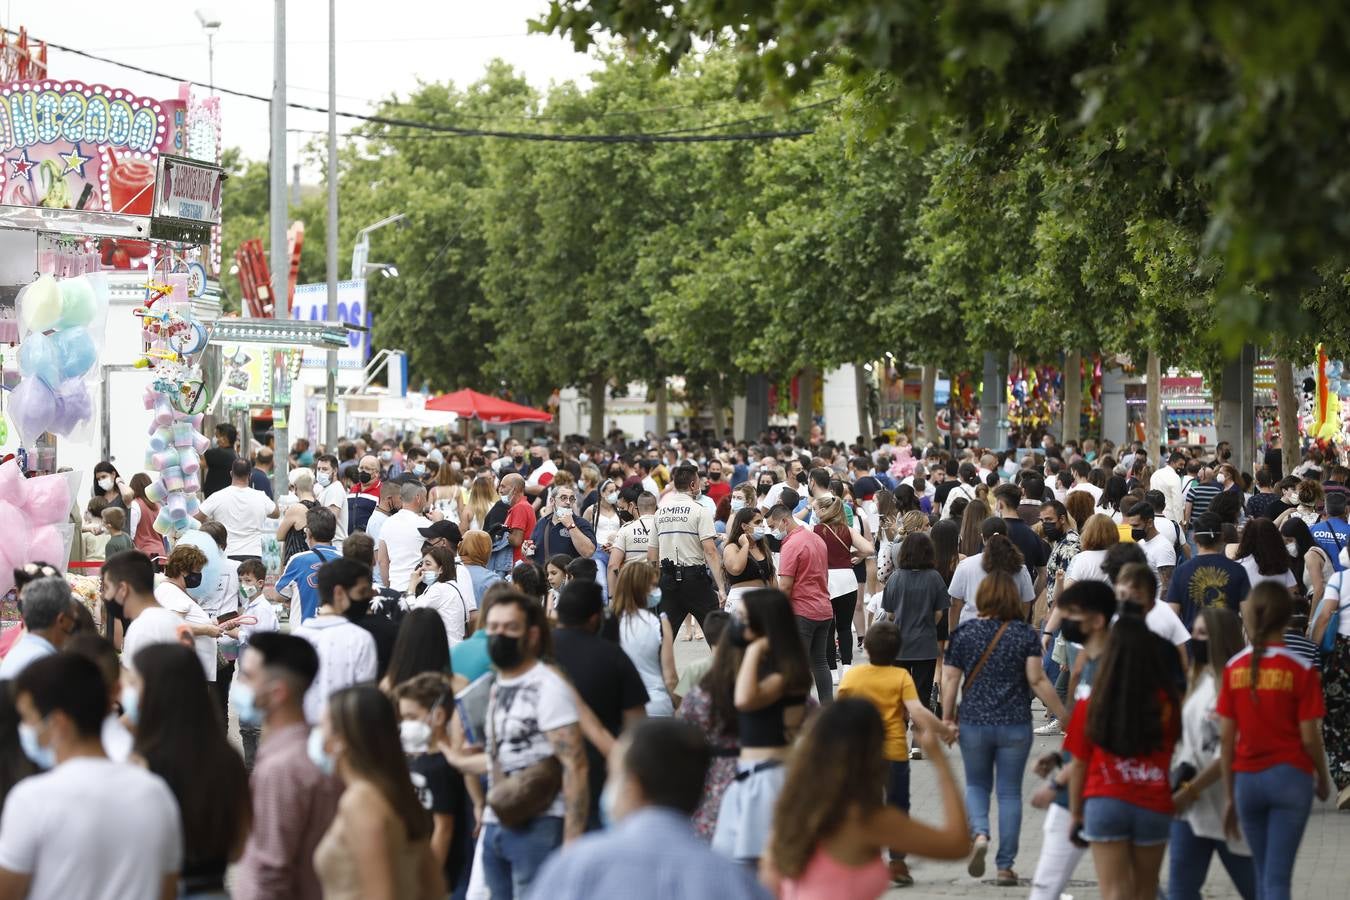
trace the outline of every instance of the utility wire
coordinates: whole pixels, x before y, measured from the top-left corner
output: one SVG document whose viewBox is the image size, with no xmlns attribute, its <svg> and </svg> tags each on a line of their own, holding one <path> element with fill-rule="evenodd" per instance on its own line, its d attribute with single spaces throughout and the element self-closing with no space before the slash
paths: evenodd
<svg viewBox="0 0 1350 900">
<path fill-rule="evenodd" d="M 806 136 L 814 133 L 814 129 L 770 130 L 728 134 L 648 133 L 606 134 L 559 134 L 471 128 L 390 118 L 385 116 L 339 111 L 334 113 L 341 117 L 381 125 L 433 132 L 462 137 L 484 137 L 554 143 L 640 144 L 760 141 Z M 44 41 L 49 48 L 120 67 L 154 77 L 200 85 L 198 81 L 116 60 L 50 41 Z M 270 97 L 213 85 L 214 92 L 266 103 L 272 102 Z M 305 111 L 326 114 L 329 108 L 307 104 L 288 102 L 286 107 Z M 810 105 L 815 107 L 836 101 L 829 100 Z M 727 127 L 729 123 L 708 128 Z M 8 28 L 4 30 L 11 34 L 18 34 Z M 770 117 L 764 116 L 747 122 Z"/>
</svg>

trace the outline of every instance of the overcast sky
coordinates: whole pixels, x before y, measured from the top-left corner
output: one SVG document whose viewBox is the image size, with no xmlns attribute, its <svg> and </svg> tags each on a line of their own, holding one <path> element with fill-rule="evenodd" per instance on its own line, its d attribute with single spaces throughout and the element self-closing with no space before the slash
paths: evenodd
<svg viewBox="0 0 1350 900">
<path fill-rule="evenodd" d="M 598 65 L 558 37 L 527 34 L 527 20 L 544 12 L 547 0 L 337 0 L 338 110 L 369 113 L 373 102 L 394 93 L 406 96 L 420 80 L 468 84 L 481 75 L 488 60 L 498 56 L 523 72 L 531 83 L 543 89 L 552 81 L 581 80 Z M 25 26 L 33 36 L 206 84 L 208 80 L 207 40 L 194 10 L 201 9 L 219 19 L 214 56 L 215 84 L 269 97 L 272 87 L 273 3 L 269 0 L 126 0 L 114 5 L 89 1 L 18 4 L 3 0 L 5 27 Z M 322 0 L 288 0 L 287 78 L 290 101 L 325 106 L 327 98 L 327 3 Z M 57 50 L 49 50 L 50 75 L 124 88 L 144 97 L 176 97 L 177 83 Z M 224 145 L 241 147 L 247 156 L 265 160 L 269 151 L 269 107 L 267 103 L 225 96 L 222 103 Z M 326 115 L 290 109 L 287 128 L 326 130 Z M 296 162 L 301 147 L 319 135 L 290 134 L 287 160 Z M 339 133 L 358 123 L 338 118 Z M 318 172 L 307 172 L 306 181 L 317 180 Z"/>
</svg>

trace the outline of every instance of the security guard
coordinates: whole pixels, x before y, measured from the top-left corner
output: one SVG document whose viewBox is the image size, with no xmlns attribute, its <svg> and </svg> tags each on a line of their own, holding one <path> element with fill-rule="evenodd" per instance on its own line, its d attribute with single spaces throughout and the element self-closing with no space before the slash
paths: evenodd
<svg viewBox="0 0 1350 900">
<path fill-rule="evenodd" d="M 698 475 L 694 466 L 680 465 L 673 472 L 673 490 L 660 501 L 656 513 L 654 538 L 648 548 L 648 560 L 660 563 L 661 612 L 677 633 L 688 615 L 693 615 L 700 625 L 706 613 L 718 607 L 725 594 L 722 567 L 716 544 L 713 515 L 695 499 Z"/>
</svg>

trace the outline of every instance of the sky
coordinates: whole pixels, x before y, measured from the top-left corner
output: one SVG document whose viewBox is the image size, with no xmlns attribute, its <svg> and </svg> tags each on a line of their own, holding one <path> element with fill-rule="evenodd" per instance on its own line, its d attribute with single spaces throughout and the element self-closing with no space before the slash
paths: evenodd
<svg viewBox="0 0 1350 900">
<path fill-rule="evenodd" d="M 369 113 L 376 101 L 395 93 L 405 96 L 421 81 L 466 84 L 478 79 L 489 60 L 500 57 L 523 73 L 529 82 L 542 90 L 554 81 L 583 80 L 599 65 L 558 36 L 527 35 L 527 21 L 544 13 L 548 0 L 337 0 L 337 108 L 342 111 Z M 223 87 L 271 97 L 274 3 L 269 0 L 124 0 L 114 5 L 86 0 L 52 3 L 19 4 L 0 0 L 6 28 L 26 27 L 31 36 L 198 82 L 203 93 L 210 78 L 206 35 L 195 13 L 199 9 L 221 22 L 214 39 L 214 81 Z M 288 101 L 327 106 L 327 5 L 326 0 L 289 0 L 287 26 Z M 49 48 L 49 75 L 123 88 L 141 96 L 163 98 L 177 97 L 178 83 Z M 264 160 L 269 154 L 269 104 L 225 95 L 222 100 L 224 145 L 240 147 L 248 158 Z M 317 181 L 321 173 L 300 156 L 303 146 L 323 135 L 291 133 L 288 137 L 288 163 L 305 162 L 304 181 Z M 287 128 L 327 132 L 325 114 L 288 109 Z M 339 134 L 358 123 L 338 118 Z"/>
</svg>

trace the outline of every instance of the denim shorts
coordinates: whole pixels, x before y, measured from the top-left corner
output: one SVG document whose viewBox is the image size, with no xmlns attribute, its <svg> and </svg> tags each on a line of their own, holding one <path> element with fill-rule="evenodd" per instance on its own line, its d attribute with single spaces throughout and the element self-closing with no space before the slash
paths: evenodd
<svg viewBox="0 0 1350 900">
<path fill-rule="evenodd" d="M 1128 841 L 1138 846 L 1152 846 L 1164 844 L 1168 841 L 1172 819 L 1169 815 L 1150 810 L 1115 798 L 1089 797 L 1084 801 L 1084 814 L 1083 837 L 1090 842 Z"/>
</svg>

